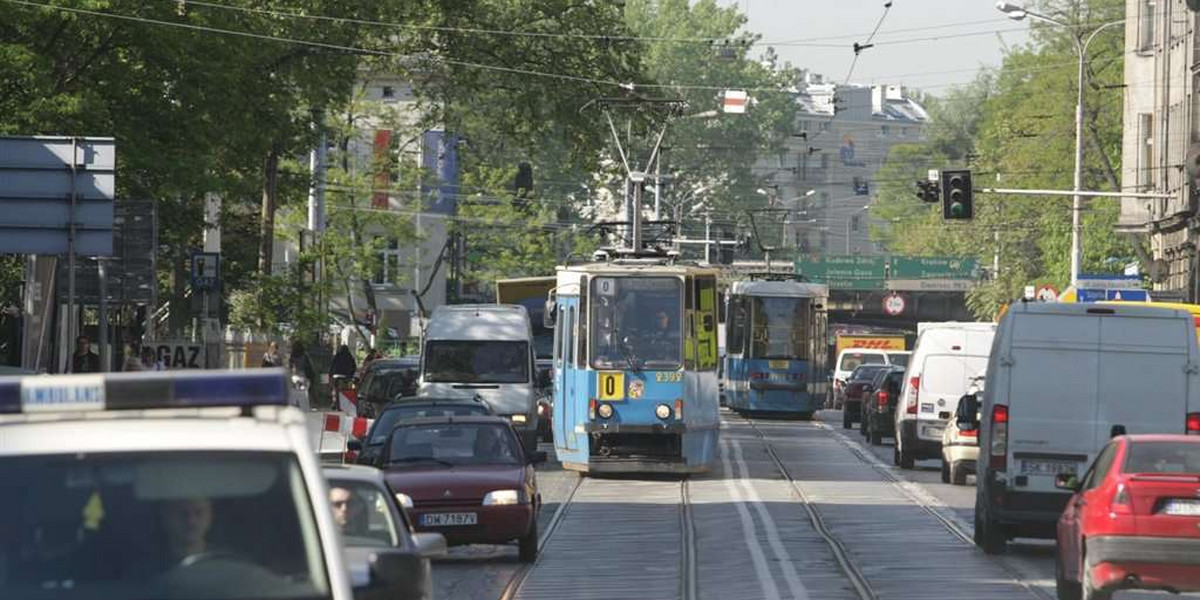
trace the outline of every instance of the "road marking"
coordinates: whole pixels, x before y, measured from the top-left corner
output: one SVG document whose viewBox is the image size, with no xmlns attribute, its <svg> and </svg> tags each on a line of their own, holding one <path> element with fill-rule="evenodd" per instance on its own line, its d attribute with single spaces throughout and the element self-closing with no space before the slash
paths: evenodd
<svg viewBox="0 0 1200 600">
<path fill-rule="evenodd" d="M 780 539 L 777 526 L 749 479 L 749 469 L 744 457 L 740 441 L 733 439 L 732 443 L 736 463 L 745 477 L 738 477 L 737 481 L 747 493 L 747 497 L 762 521 L 768 540 L 773 552 L 782 566 L 787 583 L 793 599 L 802 600 L 807 600 L 809 596 L 808 591 L 800 579 L 790 555 Z"/>
<path fill-rule="evenodd" d="M 761 547 L 758 543 L 752 519 L 733 480 L 733 469 L 730 462 L 728 448 L 729 444 L 728 440 L 721 439 L 721 457 L 723 468 L 725 474 L 724 483 L 738 512 L 747 549 L 751 558 L 766 600 L 781 600 L 778 588 L 775 584 Z"/>
</svg>

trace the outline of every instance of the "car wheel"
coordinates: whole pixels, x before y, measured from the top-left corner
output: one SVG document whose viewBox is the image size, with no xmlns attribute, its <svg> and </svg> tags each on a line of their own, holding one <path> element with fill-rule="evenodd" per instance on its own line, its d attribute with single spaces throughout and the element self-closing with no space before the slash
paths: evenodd
<svg viewBox="0 0 1200 600">
<path fill-rule="evenodd" d="M 900 466 L 900 456 L 898 448 L 898 441 L 897 439 L 893 446 L 893 466 Z"/>
<path fill-rule="evenodd" d="M 1068 581 L 1065 576 L 1065 572 L 1062 563 L 1060 559 L 1056 559 L 1056 575 L 1055 579 L 1056 589 L 1056 595 L 1059 600 L 1081 600 L 1082 587 L 1079 582 L 1072 581 Z"/>
<path fill-rule="evenodd" d="M 912 453 L 905 448 L 901 439 L 897 441 L 899 449 L 898 463 L 901 468 L 910 470 L 915 467 L 915 459 Z"/>
<path fill-rule="evenodd" d="M 943 458 L 941 462 L 941 480 L 943 484 L 950 483 L 951 479 L 951 471 L 949 463 Z"/>
<path fill-rule="evenodd" d="M 859 425 L 859 429 L 861 434 L 865 437 L 869 436 L 868 427 L 868 417 L 864 414 L 860 414 Z"/>
<path fill-rule="evenodd" d="M 968 485 L 967 484 L 968 469 L 961 462 L 955 463 L 951 466 L 950 478 L 953 485 L 962 486 Z"/>
<path fill-rule="evenodd" d="M 532 563 L 536 559 L 538 552 L 538 534 L 536 518 L 527 535 L 521 538 L 518 543 L 519 547 L 519 558 L 521 562 L 528 563 Z"/>
<path fill-rule="evenodd" d="M 882 440 L 883 438 L 882 433 L 873 431 L 869 433 L 870 444 L 876 446 L 882 445 Z"/>
<path fill-rule="evenodd" d="M 852 429 L 852 422 L 850 414 L 847 410 L 843 410 L 843 429 Z"/>
<path fill-rule="evenodd" d="M 975 518 L 974 542 L 985 554 L 996 555 L 1004 553 L 1006 548 L 1007 540 L 999 528 L 998 524 L 992 521 L 985 516 L 982 517 L 977 511 Z"/>
</svg>

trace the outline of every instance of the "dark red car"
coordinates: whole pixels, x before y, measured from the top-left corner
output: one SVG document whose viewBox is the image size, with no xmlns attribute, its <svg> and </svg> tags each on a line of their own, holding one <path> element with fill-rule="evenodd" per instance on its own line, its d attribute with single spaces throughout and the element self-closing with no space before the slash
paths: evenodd
<svg viewBox="0 0 1200 600">
<path fill-rule="evenodd" d="M 1108 599 L 1114 591 L 1126 589 L 1162 590 L 1183 593 L 1200 590 L 1200 436 L 1172 435 L 1132 435 L 1116 437 L 1104 448 L 1081 480 L 1071 475 L 1059 475 L 1058 486 L 1075 491 L 1057 525 L 1058 560 L 1057 587 L 1059 599 Z"/>
<path fill-rule="evenodd" d="M 538 549 L 537 515 L 541 504 L 533 465 L 545 461 L 545 452 L 526 453 L 509 421 L 503 418 L 487 416 L 447 416 L 402 421 L 391 433 L 377 462 L 400 504 L 407 508 L 417 531 L 442 533 L 449 544 L 502 544 L 518 541 L 521 561 L 531 562 L 536 557 Z"/>
</svg>

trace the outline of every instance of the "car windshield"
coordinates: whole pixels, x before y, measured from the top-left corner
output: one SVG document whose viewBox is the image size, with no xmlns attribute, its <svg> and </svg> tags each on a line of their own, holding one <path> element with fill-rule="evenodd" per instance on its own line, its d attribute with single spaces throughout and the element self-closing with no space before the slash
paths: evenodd
<svg viewBox="0 0 1200 600">
<path fill-rule="evenodd" d="M 330 477 L 328 481 L 330 508 L 345 545 L 355 547 L 396 547 L 400 545 L 402 525 L 390 505 L 394 500 L 385 489 L 368 482 Z"/>
<path fill-rule="evenodd" d="M 592 280 L 591 291 L 593 367 L 605 369 L 677 369 L 681 362 L 682 340 L 681 317 L 681 281 L 672 277 L 598 277 Z"/>
<path fill-rule="evenodd" d="M 479 383 L 527 383 L 529 379 L 529 347 L 526 341 L 492 341 L 474 340 L 470 341 L 429 341 L 426 346 L 425 368 L 424 380 L 430 382 Z"/>
<path fill-rule="evenodd" d="M 1130 445 L 1123 472 L 1128 473 L 1175 473 L 1200 474 L 1200 443 L 1192 442 L 1135 442 Z"/>
<path fill-rule="evenodd" d="M 480 423 L 447 423 L 425 425 L 403 426 L 393 430 L 388 458 L 389 465 L 408 464 L 424 466 L 425 464 L 474 465 L 486 464 L 521 465 L 521 451 L 509 426 L 502 424 Z"/>
<path fill-rule="evenodd" d="M 838 370 L 845 371 L 852 371 L 862 364 L 885 364 L 884 356 L 880 354 L 868 353 L 847 353 L 842 356 L 841 363 Z"/>
<path fill-rule="evenodd" d="M 871 367 L 864 366 L 856 369 L 850 377 L 850 381 L 862 382 L 871 381 L 879 372 L 885 368 L 885 366 Z"/>
<path fill-rule="evenodd" d="M 911 355 L 907 353 L 888 353 L 889 363 L 896 366 L 907 367 Z"/>
<path fill-rule="evenodd" d="M 0 458 L 0 598 L 43 599 L 201 600 L 330 598 L 330 590 L 313 512 L 296 458 L 288 454 L 220 452 L 121 453 L 40 455 Z"/>
<path fill-rule="evenodd" d="M 390 432 L 399 423 L 405 420 L 430 417 L 484 415 L 490 414 L 490 409 L 484 404 L 473 405 L 461 404 L 443 405 L 439 406 L 418 403 L 411 406 L 398 406 L 390 407 L 382 413 L 376 422 L 374 431 L 368 443 L 372 445 L 385 443 Z"/>
<path fill-rule="evenodd" d="M 751 358 L 784 359 L 807 360 L 809 352 L 808 314 L 810 301 L 806 298 L 754 297 L 752 301 L 752 333 Z"/>
</svg>

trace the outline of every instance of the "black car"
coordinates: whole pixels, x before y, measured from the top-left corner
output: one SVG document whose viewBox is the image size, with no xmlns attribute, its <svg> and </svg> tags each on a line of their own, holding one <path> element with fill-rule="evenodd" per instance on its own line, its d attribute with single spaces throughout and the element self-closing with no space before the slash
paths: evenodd
<svg viewBox="0 0 1200 600">
<path fill-rule="evenodd" d="M 860 417 L 864 391 L 878 372 L 891 368 L 887 365 L 875 364 L 865 364 L 857 367 L 848 377 L 843 394 L 843 427 L 849 429 Z"/>
<path fill-rule="evenodd" d="M 404 357 L 395 359 L 379 359 L 371 362 L 357 387 L 360 406 L 366 409 L 367 415 L 378 415 L 382 408 L 395 398 L 415 396 L 420 365 L 420 357 Z"/>
<path fill-rule="evenodd" d="M 553 435 L 551 427 L 553 413 L 554 379 L 553 361 L 549 359 L 536 359 L 535 364 L 537 375 L 536 381 L 538 390 L 537 408 L 539 420 L 537 434 L 538 439 L 542 441 L 553 441 Z"/>
<path fill-rule="evenodd" d="M 886 369 L 879 370 L 870 385 L 869 396 L 864 396 L 861 408 L 862 434 L 869 438 L 871 444 L 878 445 L 882 443 L 882 437 L 895 437 L 895 411 L 901 391 L 905 371 L 904 367 L 892 366 Z"/>
<path fill-rule="evenodd" d="M 473 399 L 459 398 L 400 397 L 384 406 L 363 440 L 350 442 L 349 449 L 359 451 L 355 462 L 359 464 L 372 465 L 387 439 L 390 432 L 402 421 L 417 418 L 444 416 L 490 415 L 495 414 L 490 405 L 478 397 Z"/>
</svg>

